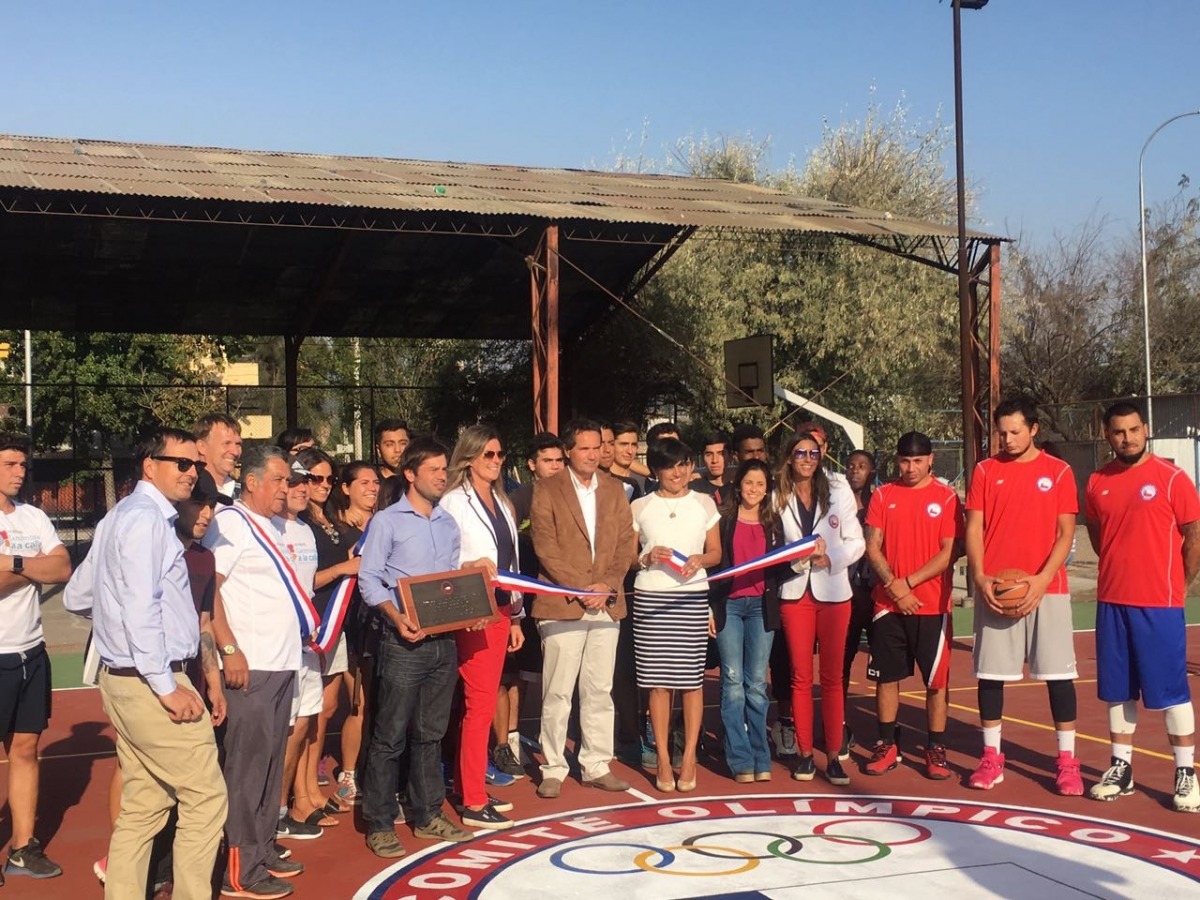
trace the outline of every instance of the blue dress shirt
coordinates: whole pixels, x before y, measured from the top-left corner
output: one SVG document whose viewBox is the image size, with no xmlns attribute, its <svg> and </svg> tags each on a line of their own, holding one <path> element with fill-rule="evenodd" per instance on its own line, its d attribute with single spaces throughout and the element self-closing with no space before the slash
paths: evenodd
<svg viewBox="0 0 1200 900">
<path fill-rule="evenodd" d="M 196 657 L 199 641 L 199 623 L 191 593 L 183 546 L 173 527 L 178 514 L 168 499 L 149 481 L 139 481 L 132 494 L 125 498 L 101 521 L 87 559 L 83 592 L 90 587 L 93 619 L 93 637 L 102 665 L 119 668 L 135 667 L 157 695 L 164 696 L 178 688 L 169 663 Z"/>
<path fill-rule="evenodd" d="M 364 601 L 373 608 L 390 601 L 400 611 L 396 587 L 398 579 L 446 571 L 456 570 L 460 564 L 460 536 L 458 524 L 447 512 L 435 506 L 429 518 L 415 511 L 406 496 L 402 496 L 397 502 L 374 515 L 371 519 L 361 556 L 358 584 Z"/>
</svg>

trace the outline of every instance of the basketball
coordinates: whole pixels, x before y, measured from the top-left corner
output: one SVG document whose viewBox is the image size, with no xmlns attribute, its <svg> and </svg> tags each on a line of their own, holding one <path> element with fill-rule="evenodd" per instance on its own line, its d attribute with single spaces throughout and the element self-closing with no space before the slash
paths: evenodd
<svg viewBox="0 0 1200 900">
<path fill-rule="evenodd" d="M 1028 573 L 1018 569 L 1007 569 L 996 573 L 993 593 L 998 604 L 1002 609 L 1004 615 L 1016 618 L 1022 617 L 1019 610 L 1028 594 L 1029 587 L 1028 582 L 1019 580 L 1028 577 Z"/>
</svg>

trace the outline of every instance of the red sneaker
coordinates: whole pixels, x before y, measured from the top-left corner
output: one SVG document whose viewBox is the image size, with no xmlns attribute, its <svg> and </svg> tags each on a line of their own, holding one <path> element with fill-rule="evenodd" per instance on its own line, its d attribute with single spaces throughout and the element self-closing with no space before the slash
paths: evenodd
<svg viewBox="0 0 1200 900">
<path fill-rule="evenodd" d="M 1084 787 L 1081 775 L 1081 764 L 1074 754 L 1063 750 L 1058 755 L 1056 762 L 1057 773 L 1056 778 L 1056 789 L 1058 794 L 1064 796 L 1082 796 L 1084 792 Z"/>
<path fill-rule="evenodd" d="M 1005 756 L 989 746 L 985 751 L 977 768 L 968 779 L 968 787 L 976 789 L 989 790 L 1004 780 L 1004 774 Z"/>
<path fill-rule="evenodd" d="M 886 743 L 878 740 L 874 746 L 872 758 L 864 767 L 864 771 L 867 775 L 880 776 L 896 768 L 898 764 L 898 750 L 895 743 Z"/>
<path fill-rule="evenodd" d="M 951 777 L 951 772 L 947 764 L 946 749 L 943 745 L 934 745 L 926 748 L 925 755 L 926 777 L 935 780 L 945 780 Z"/>
</svg>

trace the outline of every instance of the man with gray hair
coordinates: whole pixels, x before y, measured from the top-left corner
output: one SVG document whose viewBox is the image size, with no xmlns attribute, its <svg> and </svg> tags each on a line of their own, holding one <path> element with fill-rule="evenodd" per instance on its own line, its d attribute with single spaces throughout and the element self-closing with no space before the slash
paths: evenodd
<svg viewBox="0 0 1200 900">
<path fill-rule="evenodd" d="M 301 664 L 302 645 L 317 625 L 311 600 L 312 584 L 303 584 L 290 564 L 284 539 L 285 523 L 281 516 L 285 506 L 290 469 L 284 453 L 276 448 L 255 446 L 241 455 L 241 498 L 216 514 L 203 543 L 214 553 L 218 596 L 214 626 L 224 661 L 228 706 L 224 773 L 229 795 L 229 812 L 226 828 L 229 858 L 221 894 L 229 897 L 280 898 L 292 893 L 292 886 L 282 879 L 302 873 L 302 864 L 280 858 L 274 848 L 286 741 L 296 673 Z"/>
</svg>

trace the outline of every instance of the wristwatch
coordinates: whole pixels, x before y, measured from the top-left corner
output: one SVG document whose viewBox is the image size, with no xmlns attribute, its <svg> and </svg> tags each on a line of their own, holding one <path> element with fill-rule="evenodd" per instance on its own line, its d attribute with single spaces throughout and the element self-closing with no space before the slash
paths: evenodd
<svg viewBox="0 0 1200 900">
<path fill-rule="evenodd" d="M 225 644 L 220 649 L 223 656 L 232 656 L 238 651 L 238 647 L 234 644 Z"/>
<path fill-rule="evenodd" d="M 23 572 L 24 557 L 17 555 L 12 556 L 12 572 L 15 574 L 22 574 Z"/>
</svg>

